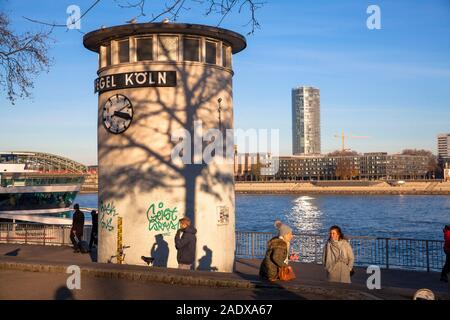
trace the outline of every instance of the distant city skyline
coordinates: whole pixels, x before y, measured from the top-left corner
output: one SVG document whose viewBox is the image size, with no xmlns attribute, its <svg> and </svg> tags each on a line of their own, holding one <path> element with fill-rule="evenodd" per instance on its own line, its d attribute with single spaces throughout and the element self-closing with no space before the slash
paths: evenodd
<svg viewBox="0 0 450 320">
<path fill-rule="evenodd" d="M 437 135 L 450 131 L 450 60 L 450 4 L 447 0 L 421 1 L 376 1 L 381 10 L 381 30 L 369 30 L 366 26 L 368 1 L 334 1 L 306 2 L 290 0 L 269 1 L 258 13 L 261 29 L 247 38 L 248 47 L 234 58 L 234 127 L 244 129 L 280 129 L 280 155 L 292 155 L 291 108 L 290 89 L 300 84 L 309 85 L 321 89 L 321 150 L 324 154 L 341 148 L 340 139 L 333 137 L 344 130 L 346 134 L 369 136 L 370 139 L 348 141 L 345 146 L 359 152 L 378 152 L 398 153 L 405 149 L 427 149 L 437 154 Z M 55 40 L 50 53 L 54 59 L 50 72 L 37 76 L 32 100 L 18 100 L 16 106 L 10 106 L 3 92 L 0 98 L 0 149 L 7 151 L 42 151 L 64 156 L 89 165 L 97 164 L 97 96 L 92 88 L 98 64 L 97 56 L 82 46 L 82 34 L 104 26 L 121 25 L 137 14 L 131 10 L 121 9 L 110 1 L 101 3 L 81 21 L 81 30 L 55 29 L 53 36 Z M 15 29 L 20 32 L 44 27 L 23 20 L 24 16 L 46 21 L 66 22 L 66 9 L 73 2 L 44 0 L 39 3 L 11 0 L 0 4 L 0 9 L 8 14 Z M 184 13 L 179 22 L 216 25 L 218 21 L 213 17 L 203 17 L 194 8 Z M 227 20 L 220 26 L 245 35 L 247 16 L 235 14 Z M 92 1 L 79 1 L 82 11 L 88 8 Z M 139 18 L 137 22 L 147 22 L 148 18 Z"/>
</svg>

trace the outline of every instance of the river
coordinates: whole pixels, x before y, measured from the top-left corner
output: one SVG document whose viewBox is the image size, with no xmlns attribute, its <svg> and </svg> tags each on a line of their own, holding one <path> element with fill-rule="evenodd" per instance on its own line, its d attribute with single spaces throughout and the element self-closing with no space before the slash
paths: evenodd
<svg viewBox="0 0 450 320">
<path fill-rule="evenodd" d="M 236 194 L 236 230 L 245 231 L 274 231 L 273 223 L 275 219 L 280 219 L 291 226 L 298 233 L 325 234 L 330 226 L 336 224 L 340 226 L 346 234 L 360 236 L 390 237 L 441 240 L 443 226 L 450 223 L 450 196 L 430 195 L 366 195 L 266 195 L 260 195 Z M 97 207 L 97 194 L 79 194 L 75 200 L 83 207 Z"/>
</svg>

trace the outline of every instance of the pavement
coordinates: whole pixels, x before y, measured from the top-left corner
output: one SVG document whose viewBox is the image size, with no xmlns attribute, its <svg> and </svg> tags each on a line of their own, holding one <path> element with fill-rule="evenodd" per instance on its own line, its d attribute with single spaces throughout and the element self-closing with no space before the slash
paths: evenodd
<svg viewBox="0 0 450 320">
<path fill-rule="evenodd" d="M 91 254 L 74 253 L 70 247 L 8 244 L 0 244 L 0 299 L 176 299 L 216 299 L 223 300 L 230 299 L 255 300 L 262 299 L 303 299 L 398 300 L 411 299 L 417 290 L 423 288 L 431 289 L 439 299 L 450 300 L 450 288 L 448 284 L 439 281 L 439 273 L 381 269 L 381 290 L 369 290 L 366 285 L 366 281 L 369 276 L 364 268 L 355 268 L 356 273 L 352 279 L 353 284 L 344 284 L 328 283 L 321 265 L 291 262 L 297 276 L 296 280 L 289 282 L 278 282 L 274 284 L 262 281 L 258 277 L 260 260 L 236 259 L 235 272 L 228 273 L 182 270 L 167 268 L 96 263 L 95 252 Z M 82 278 L 82 290 L 67 290 L 66 285 L 67 276 L 66 271 L 69 265 L 77 265 L 81 268 Z"/>
</svg>

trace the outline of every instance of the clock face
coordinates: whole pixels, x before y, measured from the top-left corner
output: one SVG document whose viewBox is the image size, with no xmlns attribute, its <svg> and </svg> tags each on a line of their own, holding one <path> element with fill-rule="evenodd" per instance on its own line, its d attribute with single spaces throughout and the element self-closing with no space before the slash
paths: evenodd
<svg viewBox="0 0 450 320">
<path fill-rule="evenodd" d="M 130 125 L 132 121 L 133 115 L 133 108 L 130 100 L 126 96 L 119 94 L 117 94 L 110 97 L 106 102 L 103 108 L 102 116 L 104 125 L 107 130 L 112 133 L 117 134 L 123 133 Z"/>
</svg>

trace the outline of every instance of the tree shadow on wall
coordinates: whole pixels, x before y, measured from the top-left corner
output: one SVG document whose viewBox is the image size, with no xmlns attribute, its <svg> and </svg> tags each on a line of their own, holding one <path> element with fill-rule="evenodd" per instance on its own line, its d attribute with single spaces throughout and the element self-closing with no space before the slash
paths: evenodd
<svg viewBox="0 0 450 320">
<path fill-rule="evenodd" d="M 190 164 L 174 163 L 167 149 L 173 150 L 180 141 L 172 141 L 172 136 L 175 130 L 183 129 L 191 135 L 190 146 L 194 152 L 194 122 L 200 119 L 210 119 L 203 123 L 203 131 L 213 128 L 221 130 L 223 136 L 227 129 L 232 128 L 232 112 L 228 111 L 225 116 L 219 117 L 219 111 L 207 106 L 217 102 L 219 98 L 229 98 L 230 104 L 232 93 L 231 82 L 221 77 L 222 71 L 206 66 L 202 67 L 197 64 L 196 68 L 190 69 L 189 64 L 180 63 L 167 65 L 167 70 L 175 70 L 177 74 L 177 88 L 148 88 L 146 97 L 139 97 L 139 102 L 135 103 L 135 112 L 131 126 L 131 131 L 121 135 L 107 134 L 100 140 L 99 160 L 113 153 L 119 163 L 120 157 L 126 157 L 130 154 L 137 155 L 132 163 L 127 163 L 122 166 L 115 164 L 114 168 L 105 168 L 107 172 L 99 182 L 99 200 L 119 200 L 135 192 L 145 193 L 157 189 L 164 189 L 169 194 L 179 188 L 185 189 L 184 201 L 185 215 L 189 217 L 195 227 L 196 197 L 196 190 L 200 190 L 215 197 L 218 201 L 230 202 L 234 196 L 231 192 L 225 200 L 222 195 L 215 191 L 210 187 L 219 184 L 231 185 L 234 181 L 232 169 L 226 173 L 211 168 L 204 160 L 198 164 L 194 164 L 194 155 L 192 151 L 189 156 Z M 196 78 L 190 77 L 194 69 L 197 73 Z M 221 105 L 224 111 L 231 106 L 225 104 Z M 147 132 L 146 136 L 140 137 L 142 131 Z M 149 131 L 153 136 L 149 141 Z M 155 123 L 155 116 L 160 122 Z"/>
<path fill-rule="evenodd" d="M 168 244 L 164 239 L 163 234 L 159 234 L 155 236 L 155 242 L 152 247 L 150 253 L 151 258 L 153 258 L 153 266 L 158 267 L 167 267 L 169 253 L 169 249 Z"/>
</svg>

